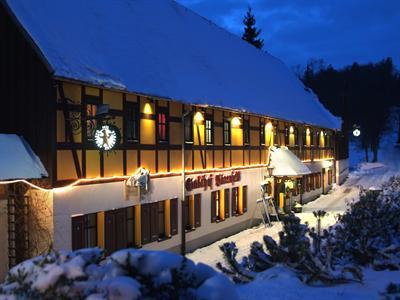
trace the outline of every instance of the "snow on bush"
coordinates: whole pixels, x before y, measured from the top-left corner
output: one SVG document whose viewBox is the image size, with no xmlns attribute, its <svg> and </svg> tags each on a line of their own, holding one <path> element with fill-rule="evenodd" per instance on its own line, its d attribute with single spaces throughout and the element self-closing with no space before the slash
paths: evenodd
<svg viewBox="0 0 400 300">
<path fill-rule="evenodd" d="M 129 249 L 117 251 L 108 258 L 103 259 L 103 251 L 97 248 L 67 252 L 52 252 L 24 262 L 11 269 L 4 283 L 0 284 L 0 299 L 85 299 L 90 300 L 113 299 L 213 299 L 237 299 L 236 292 L 231 281 L 208 266 L 200 263 L 196 265 L 190 260 L 178 255 L 166 252 Z"/>
<path fill-rule="evenodd" d="M 321 232 L 320 228 L 310 228 L 306 225 L 300 224 L 300 219 L 293 215 L 289 215 L 283 218 L 283 230 L 279 235 L 279 243 L 268 236 L 264 236 L 264 245 L 255 241 L 251 246 L 250 254 L 238 262 L 236 256 L 238 252 L 235 243 L 226 243 L 219 248 L 224 253 L 225 265 L 218 263 L 217 267 L 232 277 L 235 282 L 247 282 L 253 280 L 261 272 L 278 265 L 282 265 L 296 272 L 302 281 L 309 284 L 324 284 L 341 283 L 352 281 L 361 281 L 362 277 L 360 267 L 370 265 L 376 270 L 400 270 L 400 177 L 394 177 L 382 186 L 382 191 L 376 190 L 360 190 L 360 200 L 351 204 L 345 214 L 340 217 L 337 224 Z M 325 216 L 323 211 L 313 213 L 319 220 Z"/>
</svg>

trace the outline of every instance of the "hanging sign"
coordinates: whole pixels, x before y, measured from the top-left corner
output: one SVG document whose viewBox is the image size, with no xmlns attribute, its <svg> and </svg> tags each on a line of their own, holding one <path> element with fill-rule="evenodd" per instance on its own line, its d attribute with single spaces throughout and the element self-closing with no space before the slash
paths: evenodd
<svg viewBox="0 0 400 300">
<path fill-rule="evenodd" d="M 112 125 L 103 125 L 95 131 L 94 138 L 96 145 L 100 150 L 107 151 L 111 150 L 120 143 L 120 132 L 118 128 L 116 126 Z"/>
<path fill-rule="evenodd" d="M 205 190 L 209 189 L 207 188 L 213 189 L 214 185 L 218 187 L 218 186 L 231 183 L 232 184 L 241 180 L 241 171 L 233 171 L 229 174 L 219 174 L 215 175 L 211 174 L 207 176 L 208 175 L 200 175 L 196 177 L 192 178 L 187 178 L 185 182 L 185 187 L 187 191 L 191 191 L 195 189 L 203 188 Z"/>
</svg>

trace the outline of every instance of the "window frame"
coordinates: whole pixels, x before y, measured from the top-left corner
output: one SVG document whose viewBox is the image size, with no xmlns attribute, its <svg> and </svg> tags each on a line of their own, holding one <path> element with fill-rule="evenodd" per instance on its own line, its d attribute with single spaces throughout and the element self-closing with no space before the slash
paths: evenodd
<svg viewBox="0 0 400 300">
<path fill-rule="evenodd" d="M 125 103 L 124 110 L 124 138 L 127 143 L 138 143 L 140 140 L 140 111 L 138 103 L 126 101 Z M 133 126 L 136 137 L 132 139 L 129 135 L 130 130 L 130 126 L 132 123 L 132 119 L 134 123 Z M 131 119 L 132 114 L 130 113 L 134 112 L 134 118 Z"/>
<path fill-rule="evenodd" d="M 101 98 L 98 96 L 85 95 L 83 99 L 81 116 L 82 120 L 81 119 L 82 124 L 85 124 L 85 128 L 82 130 L 84 141 L 84 143 L 89 144 L 94 142 L 94 133 L 97 128 L 99 121 L 102 121 L 95 117 L 97 116 L 96 115 L 98 106 L 102 104 Z M 95 110 L 94 115 L 89 115 L 88 112 L 88 106 L 95 107 Z M 93 128 L 92 135 L 88 135 L 88 124 L 90 123 L 94 124 L 92 126 Z"/>
<path fill-rule="evenodd" d="M 213 120 L 211 116 L 206 116 L 205 123 L 205 141 L 206 145 L 213 145 L 214 143 L 214 125 Z M 210 126 L 207 125 L 210 124 Z"/>
<path fill-rule="evenodd" d="M 169 142 L 169 119 L 168 108 L 160 107 L 157 109 L 156 120 L 156 129 L 157 141 L 158 143 L 162 143 L 164 144 Z M 166 136 L 162 138 L 160 135 L 161 131 L 160 133 L 161 126 L 165 127 L 164 129 L 165 135 Z M 165 118 L 164 122 L 160 122 L 160 115 L 164 115 Z"/>
<path fill-rule="evenodd" d="M 224 145 L 231 145 L 231 124 L 230 120 L 226 119 L 224 119 L 223 124 L 223 141 Z"/>
<path fill-rule="evenodd" d="M 260 122 L 260 130 L 259 134 L 260 138 L 260 144 L 261 146 L 265 146 L 266 145 L 265 128 L 265 122 L 261 121 L 263 122 Z"/>
<path fill-rule="evenodd" d="M 194 140 L 194 135 L 193 120 L 193 116 L 191 115 L 189 115 L 184 118 L 184 125 L 183 123 L 184 129 L 184 135 L 185 143 L 189 143 L 192 144 Z"/>
<path fill-rule="evenodd" d="M 250 143 L 250 121 L 247 119 L 243 119 L 243 144 L 245 145 L 249 145 Z"/>
</svg>

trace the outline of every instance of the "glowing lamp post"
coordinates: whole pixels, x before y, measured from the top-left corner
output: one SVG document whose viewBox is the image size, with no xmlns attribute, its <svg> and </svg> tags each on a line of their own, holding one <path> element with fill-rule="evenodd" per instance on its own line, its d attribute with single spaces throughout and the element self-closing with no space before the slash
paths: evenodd
<svg viewBox="0 0 400 300">
<path fill-rule="evenodd" d="M 353 135 L 354 137 L 358 137 L 362 134 L 361 133 L 360 129 L 357 128 L 353 130 Z"/>
</svg>

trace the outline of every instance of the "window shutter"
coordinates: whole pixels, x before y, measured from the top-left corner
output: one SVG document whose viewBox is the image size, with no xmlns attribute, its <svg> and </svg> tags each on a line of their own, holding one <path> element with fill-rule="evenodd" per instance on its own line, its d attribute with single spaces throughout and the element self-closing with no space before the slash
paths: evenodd
<svg viewBox="0 0 400 300">
<path fill-rule="evenodd" d="M 196 194 L 194 199 L 195 203 L 194 202 L 195 216 L 195 226 L 196 228 L 201 226 L 201 194 Z"/>
<path fill-rule="evenodd" d="M 85 248 L 85 244 L 84 223 L 84 216 L 78 216 L 72 218 L 72 250 L 76 250 L 78 249 Z"/>
<path fill-rule="evenodd" d="M 231 204 L 232 202 L 232 215 L 236 215 L 237 213 L 236 198 L 237 200 L 237 189 L 235 188 L 233 188 L 232 191 Z"/>
<path fill-rule="evenodd" d="M 118 210 L 115 213 L 115 217 L 116 229 L 115 227 L 116 233 L 115 231 L 116 239 L 116 248 L 117 250 L 126 248 L 127 246 L 127 208 L 123 208 Z"/>
<path fill-rule="evenodd" d="M 156 202 L 150 204 L 150 220 L 151 224 L 150 225 L 151 241 L 157 241 L 158 239 L 158 202 Z"/>
<path fill-rule="evenodd" d="M 178 232 L 178 199 L 176 198 L 170 200 L 170 212 L 171 230 L 171 235 L 176 235 Z"/>
<path fill-rule="evenodd" d="M 143 245 L 149 243 L 150 241 L 150 205 L 148 204 L 142 204 L 141 207 L 141 229 L 142 243 Z"/>
<path fill-rule="evenodd" d="M 218 192 L 212 192 L 211 203 L 211 223 L 217 222 L 216 221 L 216 193 Z"/>
<path fill-rule="evenodd" d="M 225 189 L 224 194 L 225 192 L 224 196 L 225 206 L 224 204 L 225 210 L 225 220 L 227 217 L 228 219 L 230 215 L 229 211 L 230 209 L 229 205 L 230 199 L 230 191 L 229 189 Z"/>
<path fill-rule="evenodd" d="M 243 211 L 244 213 L 247 212 L 247 186 L 243 186 L 242 194 L 242 198 L 243 204 L 242 202 L 243 207 Z"/>
</svg>

